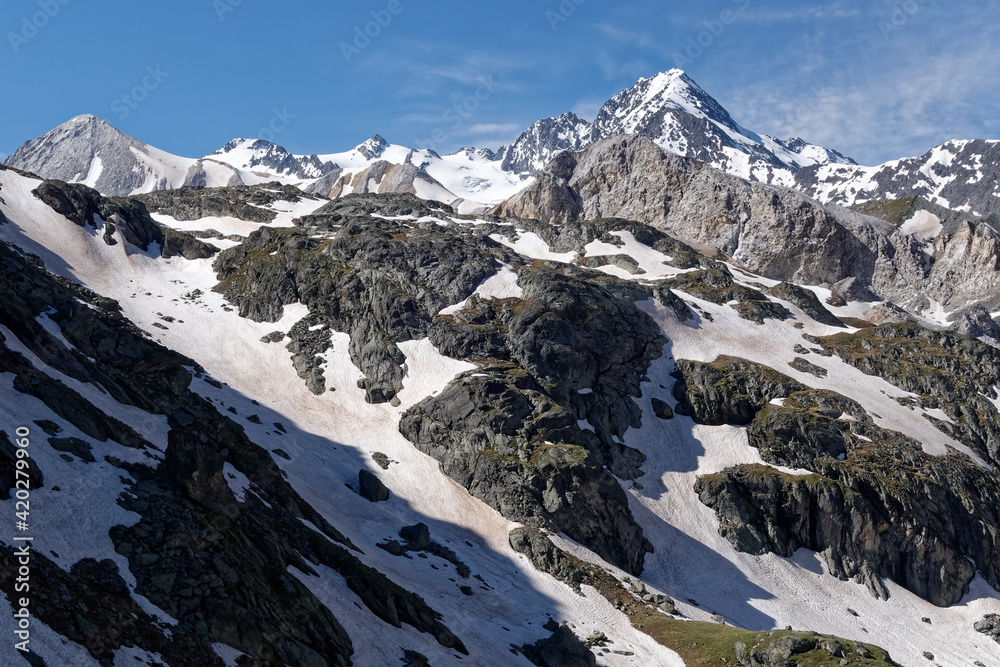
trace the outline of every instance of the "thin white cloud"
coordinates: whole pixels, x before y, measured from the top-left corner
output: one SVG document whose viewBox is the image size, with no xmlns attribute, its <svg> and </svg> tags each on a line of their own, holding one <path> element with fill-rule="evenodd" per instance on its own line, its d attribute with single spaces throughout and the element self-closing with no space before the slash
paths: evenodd
<svg viewBox="0 0 1000 667">
<path fill-rule="evenodd" d="M 477 134 L 481 135 L 503 133 L 521 132 L 523 129 L 520 124 L 512 123 L 507 123 L 503 124 L 497 123 L 479 123 L 471 126 L 468 131 L 471 134 Z"/>
<path fill-rule="evenodd" d="M 873 13 L 868 30 L 853 36 L 851 57 L 828 62 L 812 57 L 806 42 L 802 42 L 798 70 L 770 71 L 770 77 L 735 90 L 730 98 L 722 100 L 739 122 L 759 132 L 781 137 L 799 136 L 808 141 L 841 151 L 864 164 L 875 164 L 907 156 L 918 155 L 953 138 L 996 138 L 995 118 L 997 105 L 996 72 L 1000 71 L 1000 51 L 994 48 L 998 33 L 978 12 L 946 22 L 930 5 L 921 5 L 921 10 L 897 31 L 884 36 Z"/>
<path fill-rule="evenodd" d="M 576 115 L 583 119 L 590 121 L 594 120 L 603 105 L 605 101 L 591 100 L 579 100 L 574 106 L 572 110 Z"/>
</svg>

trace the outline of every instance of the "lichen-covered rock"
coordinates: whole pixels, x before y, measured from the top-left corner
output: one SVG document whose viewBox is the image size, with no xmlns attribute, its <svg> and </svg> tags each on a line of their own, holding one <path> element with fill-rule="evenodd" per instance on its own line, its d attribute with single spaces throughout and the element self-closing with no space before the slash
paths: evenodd
<svg viewBox="0 0 1000 667">
<path fill-rule="evenodd" d="M 750 442 L 770 464 L 816 471 L 814 475 L 788 475 L 765 466 L 740 466 L 698 479 L 696 489 L 702 502 L 715 510 L 720 520 L 720 532 L 740 550 L 758 554 L 768 552 L 789 556 L 801 547 L 821 552 L 832 574 L 856 579 L 882 598 L 888 595 L 881 579 L 888 578 L 940 607 L 957 603 L 967 592 L 977 569 L 995 587 L 1000 587 L 1000 569 L 991 555 L 998 546 L 1000 487 L 991 473 L 960 454 L 938 457 L 926 455 L 918 444 L 902 435 L 881 429 L 857 403 L 835 394 L 811 390 L 792 393 L 781 406 L 769 404 L 758 412 L 747 432 Z"/>
<path fill-rule="evenodd" d="M 976 622 L 974 626 L 975 630 L 991 638 L 1000 644 L 1000 615 L 994 614 L 989 614 L 979 621 Z"/>
<path fill-rule="evenodd" d="M 762 408 L 774 399 L 785 398 L 794 392 L 805 388 L 802 384 L 766 366 L 737 357 L 721 356 L 715 362 L 707 363 L 678 360 L 675 374 L 677 381 L 674 386 L 673 393 L 678 402 L 677 413 L 691 417 L 698 423 L 712 425 L 748 425 Z"/>
<path fill-rule="evenodd" d="M 823 325 L 843 328 L 844 324 L 824 307 L 814 292 L 788 282 L 782 282 L 768 290 L 772 296 L 790 302 L 799 308 L 807 315 Z"/>
<path fill-rule="evenodd" d="M 999 397 L 997 388 L 1000 384 L 1000 350 L 975 339 L 953 332 L 933 331 L 912 323 L 885 325 L 850 334 L 840 334 L 819 339 L 821 345 L 864 373 L 882 378 L 903 390 L 917 395 L 919 404 L 926 408 L 941 408 L 951 421 L 931 419 L 936 427 L 968 446 L 988 461 L 1000 466 L 1000 414 L 994 402 Z"/>
</svg>

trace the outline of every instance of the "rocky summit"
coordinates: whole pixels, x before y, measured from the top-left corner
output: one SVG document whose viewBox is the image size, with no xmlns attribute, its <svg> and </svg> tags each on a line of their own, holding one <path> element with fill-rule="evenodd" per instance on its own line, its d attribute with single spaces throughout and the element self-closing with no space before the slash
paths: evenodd
<svg viewBox="0 0 1000 667">
<path fill-rule="evenodd" d="M 264 139 L 236 139 L 200 160 L 172 156 L 85 115 L 23 145 L 0 170 L 0 498 L 20 539 L 0 535 L 0 604 L 9 641 L 0 642 L 4 666 L 317 667 L 359 665 L 709 666 L 776 667 L 1000 664 L 1000 252 L 995 141 L 952 141 L 919 157 L 867 168 L 832 150 L 748 131 L 687 75 L 675 69 L 641 81 L 604 104 L 592 122 L 570 113 L 538 122 L 499 151 L 467 148 L 450 155 L 394 144 L 378 135 L 343 153 L 296 155 Z"/>
</svg>

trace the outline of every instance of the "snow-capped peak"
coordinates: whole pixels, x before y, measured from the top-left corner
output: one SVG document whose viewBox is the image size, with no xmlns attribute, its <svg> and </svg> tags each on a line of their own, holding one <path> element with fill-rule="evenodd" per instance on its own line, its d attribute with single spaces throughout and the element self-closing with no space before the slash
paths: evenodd
<svg viewBox="0 0 1000 667">
<path fill-rule="evenodd" d="M 389 144 L 384 138 L 375 133 L 370 139 L 359 145 L 355 149 L 369 160 L 379 158 L 383 155 Z"/>
</svg>

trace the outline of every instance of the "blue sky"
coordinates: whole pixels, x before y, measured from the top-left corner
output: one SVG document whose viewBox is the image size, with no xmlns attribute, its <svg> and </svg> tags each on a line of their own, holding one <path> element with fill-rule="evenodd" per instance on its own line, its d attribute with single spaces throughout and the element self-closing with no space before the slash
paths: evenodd
<svg viewBox="0 0 1000 667">
<path fill-rule="evenodd" d="M 345 151 L 377 132 L 395 144 L 424 145 L 439 127 L 445 132 L 440 152 L 471 145 L 495 147 L 514 138 L 534 120 L 572 110 L 591 119 L 601 103 L 640 78 L 680 65 L 747 128 L 781 137 L 794 136 L 834 148 L 868 164 L 920 153 L 950 138 L 1000 138 L 1000 0 L 841 0 L 823 3 L 764 0 L 709 0 L 697 3 L 656 0 L 508 0 L 504 2 L 433 2 L 429 0 L 355 0 L 351 2 L 232 0 L 5 0 L 0 7 L 0 78 L 4 90 L 0 129 L 0 153 L 10 153 L 20 144 L 81 113 L 93 113 L 146 142 L 179 155 L 202 156 L 237 136 L 265 136 L 297 153 Z M 479 92 L 478 108 L 456 124 L 451 108 Z"/>
</svg>

